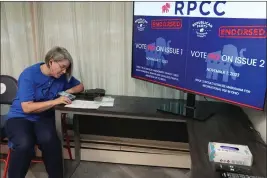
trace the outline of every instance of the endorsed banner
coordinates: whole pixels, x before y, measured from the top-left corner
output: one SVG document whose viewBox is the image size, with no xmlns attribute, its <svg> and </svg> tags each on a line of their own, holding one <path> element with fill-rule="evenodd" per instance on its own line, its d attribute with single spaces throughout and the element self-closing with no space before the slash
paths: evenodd
<svg viewBox="0 0 267 178">
<path fill-rule="evenodd" d="M 238 2 L 216 1 L 191 2 L 178 1 L 174 2 L 134 2 L 133 35 L 133 47 L 132 76 L 137 78 L 199 94 L 208 96 L 233 103 L 262 110 L 264 105 L 266 90 L 266 2 Z"/>
</svg>

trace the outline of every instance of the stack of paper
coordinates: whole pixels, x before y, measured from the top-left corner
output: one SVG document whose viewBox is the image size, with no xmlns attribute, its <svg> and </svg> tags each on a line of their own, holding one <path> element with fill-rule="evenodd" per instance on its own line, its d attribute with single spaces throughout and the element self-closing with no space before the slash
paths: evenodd
<svg viewBox="0 0 267 178">
<path fill-rule="evenodd" d="M 110 97 L 103 97 L 98 100 L 94 101 L 78 100 L 73 100 L 71 104 L 65 105 L 65 107 L 76 108 L 94 109 L 98 109 L 100 106 L 107 107 L 112 107 L 114 104 L 114 98 Z"/>
<path fill-rule="evenodd" d="M 112 107 L 114 104 L 114 98 L 110 97 L 102 97 L 102 100 L 99 102 L 101 106 L 108 107 Z"/>
<path fill-rule="evenodd" d="M 92 109 L 98 109 L 100 107 L 100 103 L 93 101 L 77 100 L 73 100 L 71 104 L 65 105 L 65 107 L 77 108 Z"/>
</svg>

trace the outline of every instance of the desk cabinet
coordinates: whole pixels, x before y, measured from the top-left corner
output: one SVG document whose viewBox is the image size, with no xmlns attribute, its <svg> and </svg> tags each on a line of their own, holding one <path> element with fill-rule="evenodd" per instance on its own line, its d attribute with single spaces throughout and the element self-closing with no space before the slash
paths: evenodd
<svg viewBox="0 0 267 178">
<path fill-rule="evenodd" d="M 88 156 L 84 156 L 89 158 L 89 151 L 94 152 L 91 150 L 113 151 L 109 154 L 117 155 L 121 155 L 121 153 L 127 153 L 135 157 L 135 161 L 129 157 L 120 163 L 158 166 L 190 168 L 191 162 L 189 150 L 188 137 L 186 122 L 174 122 L 166 121 L 168 122 L 153 120 L 130 119 L 111 117 L 76 115 L 79 121 L 81 140 L 83 149 L 87 150 Z M 105 161 L 106 158 L 102 159 L 94 157 L 99 161 Z M 87 159 L 92 161 L 92 157 Z M 153 157 L 152 159 L 148 157 Z"/>
</svg>

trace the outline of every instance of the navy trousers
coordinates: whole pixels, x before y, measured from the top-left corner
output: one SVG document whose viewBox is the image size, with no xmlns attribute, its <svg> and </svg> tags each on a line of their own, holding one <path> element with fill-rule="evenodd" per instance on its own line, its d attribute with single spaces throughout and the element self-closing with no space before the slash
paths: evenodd
<svg viewBox="0 0 267 178">
<path fill-rule="evenodd" d="M 37 143 L 42 153 L 43 159 L 45 166 L 47 172 L 50 178 L 63 178 L 63 168 L 61 146 L 60 141 L 57 136 L 55 125 L 55 118 L 40 118 L 40 120 L 33 122 L 28 120 L 24 118 L 13 118 L 7 120 L 5 127 L 6 133 L 9 140 L 13 145 L 13 151 L 11 151 L 9 168 L 8 172 L 9 178 L 25 178 L 29 168 L 32 159 L 34 155 L 34 147 Z"/>
</svg>

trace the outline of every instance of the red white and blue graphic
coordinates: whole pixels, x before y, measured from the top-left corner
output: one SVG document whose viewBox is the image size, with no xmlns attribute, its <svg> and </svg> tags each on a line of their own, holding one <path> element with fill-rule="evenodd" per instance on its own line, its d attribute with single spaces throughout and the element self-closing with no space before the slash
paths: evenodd
<svg viewBox="0 0 267 178">
<path fill-rule="evenodd" d="M 201 2 L 189 1 L 178 1 L 174 2 L 134 2 L 133 55 L 132 77 L 168 86 L 190 92 L 211 97 L 260 110 L 264 108 L 266 92 L 266 35 L 267 31 L 266 18 L 266 2 L 249 2 L 205 1 Z"/>
</svg>

